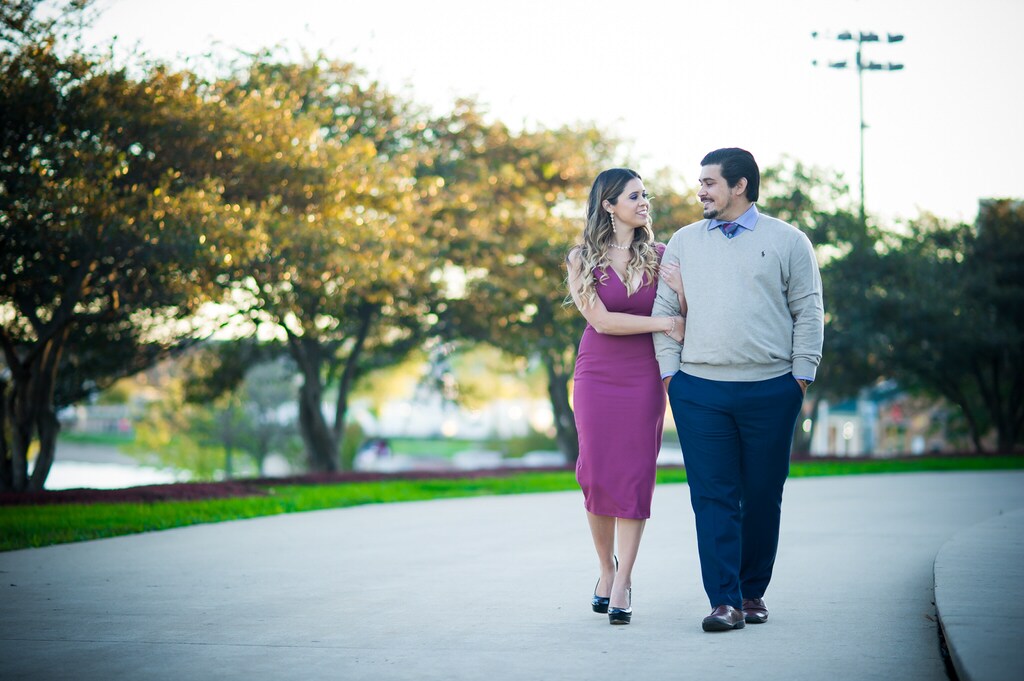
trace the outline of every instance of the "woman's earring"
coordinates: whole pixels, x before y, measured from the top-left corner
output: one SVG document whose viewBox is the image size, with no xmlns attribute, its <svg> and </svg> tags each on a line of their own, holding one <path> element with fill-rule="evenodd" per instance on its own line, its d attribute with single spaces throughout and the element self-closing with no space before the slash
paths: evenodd
<svg viewBox="0 0 1024 681">
<path fill-rule="evenodd" d="M 609 213 L 609 217 L 610 219 L 613 232 L 615 232 L 616 228 L 615 220 L 614 218 L 614 214 L 610 212 Z"/>
</svg>

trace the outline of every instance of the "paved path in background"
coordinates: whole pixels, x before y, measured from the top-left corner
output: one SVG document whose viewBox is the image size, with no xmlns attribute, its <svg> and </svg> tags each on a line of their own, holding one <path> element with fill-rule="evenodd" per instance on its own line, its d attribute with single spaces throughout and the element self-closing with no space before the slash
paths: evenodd
<svg viewBox="0 0 1024 681">
<path fill-rule="evenodd" d="M 634 621 L 618 628 L 588 609 L 597 569 L 578 492 L 379 505 L 249 520 L 0 554 L 0 676 L 4 679 L 401 679 L 416 680 L 591 679 L 624 674 L 628 679 L 888 680 L 946 680 L 933 605 L 933 564 L 938 551 L 957 532 L 1024 505 L 1024 472 L 884 475 L 789 480 L 783 511 L 783 533 L 775 577 L 766 598 L 772 614 L 769 623 L 723 634 L 703 634 L 699 621 L 709 610 L 701 586 L 686 485 L 660 485 L 634 577 Z M 1022 601 L 1019 581 L 1016 594 L 1004 594 L 1007 605 Z"/>
<path fill-rule="evenodd" d="M 89 463 L 118 464 L 128 466 L 140 466 L 139 460 L 124 453 L 119 446 L 111 445 L 71 442 L 58 440 L 54 464 L 70 461 Z"/>
</svg>

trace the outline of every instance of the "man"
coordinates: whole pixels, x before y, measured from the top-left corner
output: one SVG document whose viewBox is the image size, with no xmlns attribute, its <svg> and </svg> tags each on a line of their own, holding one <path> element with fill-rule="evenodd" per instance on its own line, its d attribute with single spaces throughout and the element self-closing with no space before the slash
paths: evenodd
<svg viewBox="0 0 1024 681">
<path fill-rule="evenodd" d="M 679 262 L 688 309 L 686 337 L 681 345 L 664 334 L 655 334 L 656 351 L 682 447 L 694 513 L 703 581 L 713 612 L 701 622 L 704 631 L 726 631 L 768 621 L 768 611 L 763 598 L 771 577 L 778 544 L 782 493 L 788 470 L 794 427 L 807 387 L 814 379 L 823 343 L 822 283 L 811 244 L 804 234 L 785 222 L 758 213 L 759 171 L 752 154 L 740 148 L 711 151 L 702 161 L 699 194 L 705 219 L 678 230 L 670 240 L 663 260 Z M 677 295 L 662 281 L 652 315 L 671 316 L 681 312 Z"/>
</svg>

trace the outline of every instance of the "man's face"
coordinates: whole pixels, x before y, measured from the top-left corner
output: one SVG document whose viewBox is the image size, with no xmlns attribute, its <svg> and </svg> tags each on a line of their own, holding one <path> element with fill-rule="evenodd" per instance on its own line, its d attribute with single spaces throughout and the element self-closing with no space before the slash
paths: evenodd
<svg viewBox="0 0 1024 681">
<path fill-rule="evenodd" d="M 721 164 L 702 165 L 700 177 L 700 189 L 698 193 L 698 198 L 703 205 L 703 217 L 708 219 L 733 220 L 741 214 L 740 208 L 746 209 L 740 200 L 746 188 L 746 183 L 744 179 L 739 180 L 735 187 L 730 188 L 721 173 Z"/>
</svg>

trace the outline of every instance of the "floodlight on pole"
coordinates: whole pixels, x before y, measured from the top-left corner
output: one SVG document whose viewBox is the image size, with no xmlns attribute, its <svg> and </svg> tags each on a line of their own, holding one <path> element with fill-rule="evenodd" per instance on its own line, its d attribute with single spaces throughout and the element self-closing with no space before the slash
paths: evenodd
<svg viewBox="0 0 1024 681">
<path fill-rule="evenodd" d="M 820 36 L 831 37 L 837 40 L 857 42 L 855 66 L 858 78 L 860 157 L 859 168 L 860 210 L 860 219 L 862 224 L 866 224 L 865 181 L 864 176 L 864 132 L 867 127 L 864 121 L 863 88 L 863 71 L 899 71 L 904 69 L 904 64 L 889 62 L 885 64 L 863 60 L 862 47 L 865 42 L 883 42 L 883 37 L 873 32 L 859 32 L 843 31 L 833 36 Z M 884 42 L 891 43 L 897 43 L 904 41 L 904 35 L 896 33 L 885 33 Z M 827 67 L 838 69 L 849 68 L 848 60 L 828 62 Z M 815 31 L 810 35 L 814 38 L 819 38 L 819 33 Z M 813 59 L 812 64 L 818 65 L 818 61 Z"/>
</svg>

